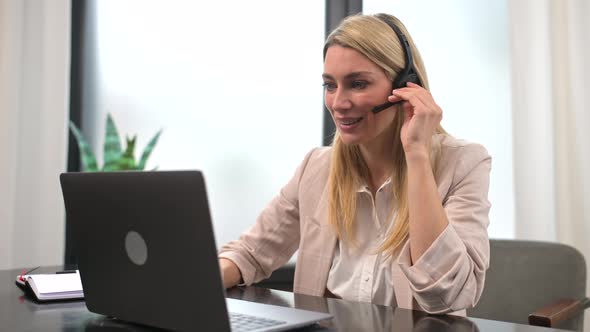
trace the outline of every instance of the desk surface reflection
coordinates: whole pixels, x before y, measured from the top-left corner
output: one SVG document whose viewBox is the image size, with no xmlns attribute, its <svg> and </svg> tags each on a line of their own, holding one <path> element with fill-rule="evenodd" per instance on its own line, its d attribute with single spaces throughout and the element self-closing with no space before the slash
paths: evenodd
<svg viewBox="0 0 590 332">
<path fill-rule="evenodd" d="M 227 296 L 232 298 L 330 313 L 334 318 L 296 331 L 413 331 L 454 331 L 461 332 L 465 331 L 496 332 L 508 331 L 513 332 L 549 332 L 558 330 L 480 319 L 444 315 L 434 316 L 422 312 L 391 307 L 297 294 L 257 287 L 239 287 L 228 290 Z M 58 302 L 43 304 L 36 303 L 15 286 L 14 278 L 21 270 L 5 270 L 0 272 L 0 329 L 10 331 L 159 331 L 149 327 L 123 322 L 89 312 L 83 301 Z M 40 273 L 59 270 L 56 268 L 43 268 Z M 207 323 L 203 321 L 203 330 L 206 330 Z"/>
</svg>

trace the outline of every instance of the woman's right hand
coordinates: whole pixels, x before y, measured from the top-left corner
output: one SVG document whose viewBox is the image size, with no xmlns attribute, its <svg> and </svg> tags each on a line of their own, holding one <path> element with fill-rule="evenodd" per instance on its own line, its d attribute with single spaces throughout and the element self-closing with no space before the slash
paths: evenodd
<svg viewBox="0 0 590 332">
<path fill-rule="evenodd" d="M 237 285 L 241 282 L 242 278 L 240 270 L 234 262 L 226 258 L 220 258 L 219 261 L 224 287 L 227 289 L 233 287 Z"/>
</svg>

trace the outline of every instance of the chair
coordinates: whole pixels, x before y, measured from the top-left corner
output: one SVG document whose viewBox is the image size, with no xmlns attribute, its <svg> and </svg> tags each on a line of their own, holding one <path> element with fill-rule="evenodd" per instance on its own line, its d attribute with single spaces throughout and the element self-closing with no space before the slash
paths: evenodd
<svg viewBox="0 0 590 332">
<path fill-rule="evenodd" d="M 584 256 L 573 247 L 557 243 L 514 240 L 503 240 L 491 239 L 490 244 L 490 267 L 486 274 L 485 288 L 480 300 L 475 308 L 467 310 L 467 316 L 541 326 L 564 328 L 579 331 L 583 331 L 583 311 L 589 304 L 589 300 L 586 296 L 586 266 Z"/>
<path fill-rule="evenodd" d="M 277 270 L 272 273 L 270 277 L 255 284 L 254 285 L 256 286 L 273 289 L 292 292 L 293 290 L 294 277 L 295 267 L 295 263 L 289 262 Z"/>
</svg>

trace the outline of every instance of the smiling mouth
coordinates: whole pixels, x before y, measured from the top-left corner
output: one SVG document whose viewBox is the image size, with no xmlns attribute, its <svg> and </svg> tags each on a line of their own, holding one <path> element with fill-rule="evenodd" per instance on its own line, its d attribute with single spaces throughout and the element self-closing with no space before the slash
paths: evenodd
<svg viewBox="0 0 590 332">
<path fill-rule="evenodd" d="M 361 117 L 354 119 L 349 119 L 343 120 L 342 119 L 341 124 L 348 126 L 353 125 L 359 122 L 364 118 L 362 117 Z"/>
</svg>

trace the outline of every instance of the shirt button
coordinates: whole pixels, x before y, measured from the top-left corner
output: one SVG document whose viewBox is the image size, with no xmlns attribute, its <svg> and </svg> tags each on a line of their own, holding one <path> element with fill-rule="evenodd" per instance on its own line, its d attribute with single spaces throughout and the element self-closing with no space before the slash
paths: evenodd
<svg viewBox="0 0 590 332">
<path fill-rule="evenodd" d="M 368 282 L 370 278 L 367 277 L 365 280 L 367 282 Z"/>
</svg>

